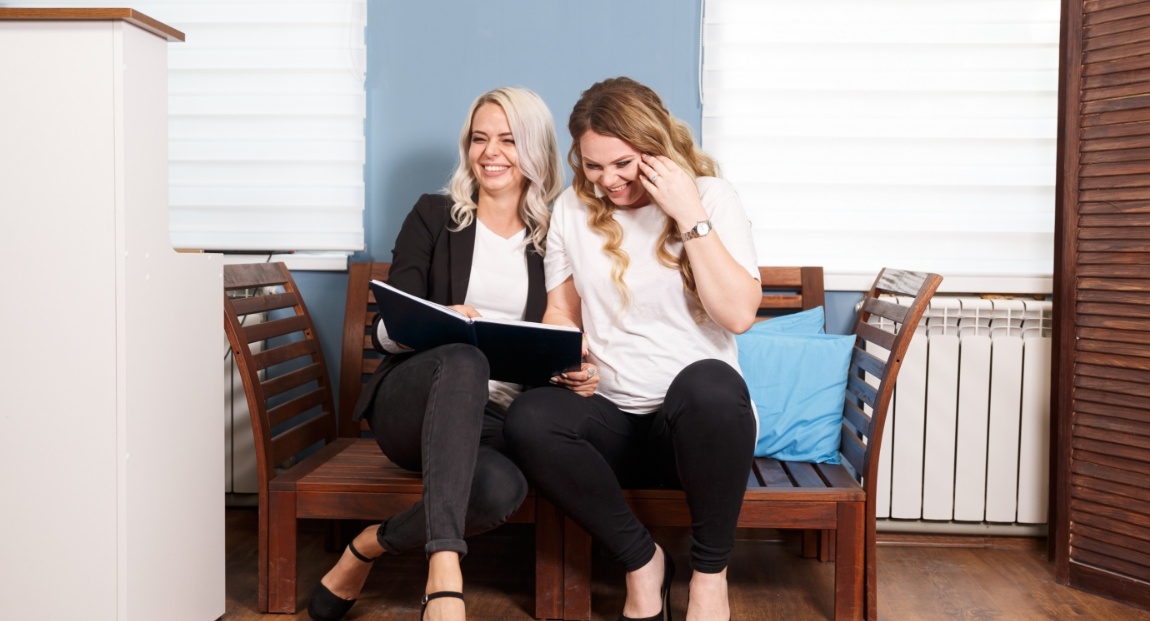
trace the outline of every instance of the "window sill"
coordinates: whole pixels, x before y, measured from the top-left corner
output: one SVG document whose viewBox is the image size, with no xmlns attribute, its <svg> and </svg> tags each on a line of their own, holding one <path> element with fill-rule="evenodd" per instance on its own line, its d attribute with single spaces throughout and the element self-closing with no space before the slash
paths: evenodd
<svg viewBox="0 0 1150 621">
<path fill-rule="evenodd" d="M 290 271 L 347 271 L 350 254 L 341 252 L 320 252 L 266 253 L 254 254 L 250 253 L 230 254 L 225 252 L 221 256 L 224 264 L 262 263 L 269 262 L 283 262 Z"/>
</svg>

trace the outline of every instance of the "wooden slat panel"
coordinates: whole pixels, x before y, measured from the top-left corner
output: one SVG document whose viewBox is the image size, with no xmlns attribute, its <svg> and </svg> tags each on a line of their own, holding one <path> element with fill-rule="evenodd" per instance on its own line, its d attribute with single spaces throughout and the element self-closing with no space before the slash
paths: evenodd
<svg viewBox="0 0 1150 621">
<path fill-rule="evenodd" d="M 1096 6 L 1091 4 L 1088 13 L 1083 18 L 1083 39 L 1088 40 L 1099 37 L 1121 33 L 1126 33 L 1150 26 L 1150 16 L 1132 16 L 1117 20 L 1111 19 L 1103 19 L 1104 15 L 1096 12 Z"/>
<path fill-rule="evenodd" d="M 1116 161 L 1108 161 L 1090 164 L 1084 163 L 1080 170 L 1083 177 L 1098 178 L 1103 178 L 1144 173 L 1150 166 L 1150 150 L 1144 149 L 1139 149 L 1132 152 L 1103 152 L 1090 154 L 1095 159 L 1100 159 L 1104 157 L 1113 158 L 1120 153 L 1126 156 Z M 1135 153 L 1141 154 L 1145 153 L 1146 159 L 1132 157 Z"/>
<path fill-rule="evenodd" d="M 321 412 L 306 422 L 281 433 L 271 439 L 271 458 L 273 464 L 279 464 L 296 455 L 304 449 L 315 443 L 317 437 L 324 437 L 327 429 L 331 430 L 330 438 L 334 440 L 334 415 L 329 412 Z"/>
<path fill-rule="evenodd" d="M 844 407 L 844 421 L 860 432 L 864 433 L 869 429 L 870 421 L 870 417 L 852 402 L 847 402 Z"/>
<path fill-rule="evenodd" d="M 1129 536 L 1121 533 L 1103 530 L 1087 524 L 1078 524 L 1074 530 L 1076 537 L 1085 537 L 1097 541 L 1105 542 L 1114 545 L 1131 549 L 1145 549 L 1150 546 L 1146 545 L 1148 540 Z"/>
<path fill-rule="evenodd" d="M 917 295 L 928 277 L 922 273 L 888 268 L 881 272 L 876 282 L 876 290 L 880 292 L 913 297 Z"/>
<path fill-rule="evenodd" d="M 852 351 L 851 363 L 852 367 L 860 368 L 864 371 L 875 377 L 881 377 L 886 361 L 881 359 L 872 353 L 856 345 Z"/>
<path fill-rule="evenodd" d="M 1084 26 L 1094 27 L 1113 22 L 1120 22 L 1113 28 L 1129 28 L 1120 24 L 1129 20 L 1150 15 L 1150 8 L 1145 3 L 1128 0 L 1085 0 L 1086 11 L 1083 21 Z"/>
<path fill-rule="evenodd" d="M 1137 510 L 1141 508 L 1148 508 L 1145 503 L 1147 489 L 1146 485 L 1136 486 L 1122 482 L 1083 476 L 1073 476 L 1072 483 L 1075 487 L 1074 497 L 1119 507 L 1124 509 Z"/>
<path fill-rule="evenodd" d="M 861 487 L 858 481 L 841 465 L 827 464 L 816 464 L 816 468 L 832 487 L 841 487 L 845 488 L 856 487 Z"/>
<path fill-rule="evenodd" d="M 1077 389 L 1093 389 L 1104 392 L 1138 398 L 1150 398 L 1150 385 L 1142 383 L 1127 382 L 1095 376 L 1081 376 L 1074 384 Z"/>
<path fill-rule="evenodd" d="M 325 393 L 320 390 L 313 390 L 304 394 L 295 397 L 286 402 L 268 410 L 269 421 L 273 427 L 281 424 L 316 407 L 324 406 Z"/>
<path fill-rule="evenodd" d="M 815 489 L 819 488 L 826 487 L 825 483 L 820 476 L 812 464 L 801 462 L 783 462 L 784 467 L 788 470 L 792 478 L 798 487 Z"/>
<path fill-rule="evenodd" d="M 840 450 L 842 454 L 856 471 L 861 472 L 865 472 L 865 447 L 857 437 L 846 429 L 842 429 L 840 436 Z"/>
<path fill-rule="evenodd" d="M 279 376 L 273 377 L 260 383 L 266 400 L 286 392 L 312 382 L 324 381 L 322 369 L 318 364 L 312 364 L 307 366 Z"/>
<path fill-rule="evenodd" d="M 889 332 L 884 331 L 873 325 L 864 323 L 856 326 L 855 332 L 857 337 L 861 340 L 876 344 L 886 350 L 891 351 L 895 339 L 895 335 Z"/>
<path fill-rule="evenodd" d="M 307 318 L 301 315 L 290 315 L 292 316 L 252 324 L 244 327 L 244 331 L 249 343 L 257 342 L 303 332 L 308 328 Z"/>
<path fill-rule="evenodd" d="M 1076 348 L 1080 353 L 1076 358 L 1083 363 L 1123 368 L 1132 368 L 1144 370 L 1150 370 L 1150 352 L 1139 346 L 1132 346 L 1107 342 L 1093 342 L 1085 340 L 1079 340 Z"/>
<path fill-rule="evenodd" d="M 1140 397 L 1119 394 L 1087 388 L 1076 387 L 1074 393 L 1076 401 L 1089 402 L 1104 404 L 1108 406 L 1112 405 L 1134 409 L 1141 408 L 1146 406 L 1146 400 Z"/>
<path fill-rule="evenodd" d="M 778 460 L 765 458 L 756 458 L 754 461 L 754 469 L 757 473 L 762 486 L 767 487 L 787 487 L 794 485 L 786 471 Z"/>
<path fill-rule="evenodd" d="M 279 293 L 273 294 L 233 299 L 233 305 L 236 310 L 237 315 L 242 316 L 255 313 L 261 313 L 293 307 L 297 305 L 298 299 L 294 293 Z"/>
<path fill-rule="evenodd" d="M 1145 27 L 1135 27 L 1121 32 L 1097 36 L 1084 40 L 1083 50 L 1089 52 L 1110 49 L 1124 50 L 1130 42 L 1150 42 L 1150 20 Z M 1115 54 L 1124 54 L 1116 50 Z"/>
<path fill-rule="evenodd" d="M 1095 505 L 1087 503 L 1083 505 L 1074 501 L 1070 515 L 1074 520 L 1074 524 L 1083 524 L 1091 527 L 1110 531 L 1132 538 L 1139 538 L 1147 531 L 1142 525 L 1131 523 L 1123 519 L 1114 517 L 1107 512 L 1103 513 L 1098 511 Z"/>
<path fill-rule="evenodd" d="M 1080 160 L 1083 166 L 1081 170 L 1105 171 L 1110 169 L 1101 167 L 1108 165 L 1123 164 L 1136 164 L 1144 167 L 1140 170 L 1145 170 L 1145 166 L 1150 162 L 1150 149 L 1132 149 L 1134 150 L 1093 152 L 1084 154 Z M 1135 84 L 1140 88 L 1145 88 L 1140 84 Z M 1079 208 L 1082 213 L 1084 205 Z M 1119 170 L 1119 174 L 1125 171 Z"/>
<path fill-rule="evenodd" d="M 1078 414 L 1075 419 L 1075 424 L 1097 424 L 1092 422 L 1095 415 L 1118 421 L 1135 422 L 1143 431 L 1137 432 L 1145 435 L 1150 435 L 1150 403 L 1146 403 L 1144 408 L 1128 408 L 1112 404 L 1102 405 L 1085 399 L 1077 408 Z"/>
<path fill-rule="evenodd" d="M 871 315 L 888 319 L 900 324 L 905 322 L 906 317 L 911 307 L 875 298 L 868 298 L 864 301 L 863 310 Z"/>
<path fill-rule="evenodd" d="M 876 389 L 859 377 L 855 373 L 851 373 L 848 377 L 847 388 L 846 386 L 847 394 L 856 398 L 860 399 L 867 405 L 873 408 L 877 405 L 878 398 Z"/>
<path fill-rule="evenodd" d="M 1087 538 L 1075 537 L 1075 558 L 1081 562 L 1117 570 L 1126 575 L 1134 577 L 1145 582 L 1150 582 L 1150 567 L 1142 563 L 1141 555 L 1133 551 L 1127 550 L 1119 550 L 1103 544 L 1092 545 Z"/>
<path fill-rule="evenodd" d="M 1142 227 L 1146 226 L 1150 226 L 1150 213 L 1140 212 L 1133 213 L 1125 212 L 1126 213 L 1106 214 L 1087 214 L 1083 215 L 1079 218 L 1080 226 L 1084 228 L 1102 227 L 1123 228 L 1134 226 Z M 1145 192 L 1143 196 L 1150 196 L 1150 192 Z"/>
<path fill-rule="evenodd" d="M 228 265 L 224 271 L 224 286 L 226 290 L 243 289 L 254 289 L 272 286 L 283 286 L 291 280 L 289 272 L 285 269 L 282 263 L 253 263 Z"/>
<path fill-rule="evenodd" d="M 260 370 L 291 360 L 305 356 L 310 356 L 318 352 L 315 341 L 309 339 L 294 342 L 255 353 L 251 356 Z"/>
<path fill-rule="evenodd" d="M 1146 462 L 1141 460 L 1134 460 L 1113 455 L 1107 452 L 1090 451 L 1084 446 L 1077 444 L 1078 440 L 1072 440 L 1071 446 L 1077 450 L 1082 450 L 1083 454 L 1077 457 L 1076 461 L 1095 464 L 1101 467 L 1117 470 L 1123 470 L 1136 473 L 1145 472 Z M 1105 451 L 1108 447 L 1101 443 L 1093 442 L 1093 446 L 1101 448 Z"/>
</svg>

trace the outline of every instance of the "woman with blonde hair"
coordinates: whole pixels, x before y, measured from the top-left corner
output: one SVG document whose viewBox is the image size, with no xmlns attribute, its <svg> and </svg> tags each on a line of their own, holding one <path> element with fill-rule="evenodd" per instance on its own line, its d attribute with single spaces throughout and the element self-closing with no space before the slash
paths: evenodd
<svg viewBox="0 0 1150 621">
<path fill-rule="evenodd" d="M 347 614 L 363 586 L 374 561 L 383 554 L 422 549 L 430 562 L 422 612 L 430 619 L 464 619 L 461 560 L 468 550 L 463 538 L 501 525 L 521 505 L 528 488 L 520 469 L 507 457 L 502 428 L 507 406 L 523 387 L 489 380 L 488 361 L 478 349 L 468 345 L 448 345 L 416 352 L 388 339 L 384 325 L 377 316 L 373 329 L 375 347 L 386 355 L 366 385 L 355 408 L 355 419 L 365 418 L 382 451 L 397 465 L 423 473 L 423 498 L 415 506 L 361 532 L 318 585 L 309 602 L 309 614 L 314 621 L 335 621 Z M 552 116 L 541 98 L 525 88 L 499 88 L 479 96 L 472 104 L 460 134 L 459 163 L 444 194 L 423 194 L 405 219 L 395 245 L 388 282 L 399 289 L 475 317 L 539 321 L 544 311 L 543 260 L 551 204 L 563 184 L 562 172 Z"/>
<path fill-rule="evenodd" d="M 738 366 L 734 335 L 751 327 L 761 295 L 755 251 L 747 218 L 734 188 L 718 177 L 715 162 L 696 147 L 687 126 L 669 113 L 654 90 L 624 76 L 599 82 L 584 92 L 571 113 L 569 128 L 573 142 L 567 158 L 574 171 L 574 184 L 557 199 L 552 215 L 545 266 L 548 295 L 544 322 L 581 327 L 586 332 L 588 373 L 600 378 L 596 394 L 587 400 L 550 386 L 525 392 L 510 408 L 504 433 L 530 482 L 592 535 L 626 570 L 627 596 L 620 619 L 670 619 L 669 592 L 675 564 L 628 508 L 621 490 L 628 487 L 684 489 L 692 518 L 688 621 L 730 618 L 726 573 L 756 438 L 756 419 Z M 556 377 L 556 387 L 568 387 L 580 379 Z"/>
</svg>

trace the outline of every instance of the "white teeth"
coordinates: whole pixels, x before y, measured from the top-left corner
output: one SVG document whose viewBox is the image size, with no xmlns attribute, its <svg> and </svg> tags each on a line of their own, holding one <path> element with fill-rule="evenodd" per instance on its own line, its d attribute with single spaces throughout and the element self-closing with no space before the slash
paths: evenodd
<svg viewBox="0 0 1150 621">
<path fill-rule="evenodd" d="M 506 170 L 510 168 L 510 166 L 505 166 L 485 165 L 484 169 L 489 172 L 501 172 Z"/>
<path fill-rule="evenodd" d="M 608 188 L 608 191 L 612 193 L 620 191 L 625 188 L 629 185 L 629 182 L 613 188 Z"/>
</svg>

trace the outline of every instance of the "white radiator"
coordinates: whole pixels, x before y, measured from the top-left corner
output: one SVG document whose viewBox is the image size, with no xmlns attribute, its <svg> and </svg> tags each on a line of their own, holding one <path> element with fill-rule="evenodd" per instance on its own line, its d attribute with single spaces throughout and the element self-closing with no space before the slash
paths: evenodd
<svg viewBox="0 0 1150 621">
<path fill-rule="evenodd" d="M 895 530 L 899 520 L 919 520 L 916 530 L 950 531 L 973 524 L 998 525 L 1034 525 L 1047 523 L 1049 432 L 1050 410 L 1051 302 L 1028 299 L 987 299 L 963 296 L 935 296 L 911 343 L 900 374 L 881 446 L 876 517 L 890 519 L 883 527 Z"/>
</svg>

